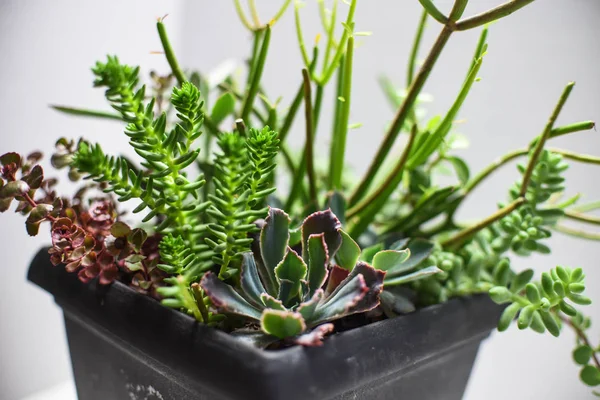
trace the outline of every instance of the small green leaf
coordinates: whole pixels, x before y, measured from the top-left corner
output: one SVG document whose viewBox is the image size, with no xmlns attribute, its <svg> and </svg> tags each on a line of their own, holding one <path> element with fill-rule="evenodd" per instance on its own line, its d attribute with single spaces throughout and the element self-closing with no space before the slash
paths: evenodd
<svg viewBox="0 0 600 400">
<path fill-rule="evenodd" d="M 233 94 L 229 92 L 226 92 L 219 97 L 216 101 L 213 107 L 211 114 L 211 119 L 213 123 L 217 125 L 221 123 L 226 117 L 234 113 L 235 109 L 235 98 Z"/>
<path fill-rule="evenodd" d="M 535 306 L 531 305 L 528 306 L 522 309 L 519 315 L 517 323 L 519 329 L 523 330 L 530 326 L 531 323 L 533 318 L 533 313 L 536 311 Z"/>
<path fill-rule="evenodd" d="M 389 279 L 385 279 L 384 282 L 385 286 L 388 287 L 395 286 L 422 279 L 427 277 L 433 275 L 444 272 L 435 266 L 431 266 L 416 271 L 412 273 Z"/>
<path fill-rule="evenodd" d="M 538 311 L 537 310 L 533 312 L 532 319 L 530 326 L 531 329 L 538 333 L 544 333 L 545 331 L 545 327 L 543 323 L 542 319 Z"/>
<path fill-rule="evenodd" d="M 326 246 L 323 233 L 316 235 L 310 235 L 308 242 L 308 276 L 309 296 L 312 296 L 317 290 L 323 286 L 327 277 L 327 267 L 329 263 L 329 257 Z"/>
<path fill-rule="evenodd" d="M 112 226 L 110 231 L 112 236 L 118 238 L 127 236 L 131 231 L 130 227 L 126 224 L 122 222 L 118 221 L 117 220 Z"/>
<path fill-rule="evenodd" d="M 336 261 L 339 266 L 347 270 L 351 271 L 356 264 L 360 256 L 361 252 L 360 248 L 356 242 L 345 232 L 342 230 L 340 230 L 342 241 L 339 249 L 335 256 Z"/>
<path fill-rule="evenodd" d="M 521 308 L 520 304 L 515 302 L 508 306 L 503 312 L 500 318 L 498 325 L 498 330 L 501 332 L 506 330 L 510 325 Z"/>
<path fill-rule="evenodd" d="M 495 287 L 494 287 L 489 290 L 489 294 L 491 298 L 494 302 L 498 304 L 502 304 L 510 301 L 512 297 L 512 293 L 506 287 L 502 286 L 497 286 Z"/>
<path fill-rule="evenodd" d="M 301 289 L 301 280 L 305 280 L 308 269 L 302 258 L 293 250 L 288 247 L 285 257 L 275 269 L 274 271 L 280 286 L 278 297 L 286 306 L 289 306 L 290 302 L 300 295 Z"/>
<path fill-rule="evenodd" d="M 581 380 L 588 386 L 596 386 L 600 385 L 600 370 L 594 366 L 588 365 L 581 370 L 580 375 Z"/>
<path fill-rule="evenodd" d="M 470 176 L 470 172 L 468 166 L 464 160 L 460 158 L 455 156 L 451 156 L 446 158 L 453 166 L 456 172 L 457 177 L 462 185 L 465 185 L 469 180 Z"/>
<path fill-rule="evenodd" d="M 590 298 L 589 297 L 578 294 L 570 294 L 568 297 L 570 300 L 579 305 L 590 305 L 592 302 Z"/>
<path fill-rule="evenodd" d="M 556 320 L 550 312 L 541 310 L 539 312 L 540 314 L 545 327 L 553 336 L 558 337 L 560 333 L 560 329 L 558 324 Z"/>
<path fill-rule="evenodd" d="M 400 268 L 405 261 L 409 259 L 410 255 L 411 255 L 410 250 L 403 250 L 399 251 L 393 250 L 385 250 L 377 253 L 373 258 L 373 267 L 380 270 L 385 271 L 392 270 L 396 268 Z"/>
<path fill-rule="evenodd" d="M 538 304 L 541 300 L 540 294 L 538 289 L 536 285 L 532 283 L 528 283 L 526 286 L 526 294 L 529 301 L 534 304 Z"/>
<path fill-rule="evenodd" d="M 383 243 L 379 243 L 372 246 L 363 249 L 360 258 L 361 260 L 366 262 L 367 263 L 372 264 L 373 258 L 376 254 L 382 250 L 383 250 Z"/>
<path fill-rule="evenodd" d="M 576 363 L 580 365 L 587 365 L 590 360 L 593 353 L 593 351 L 589 346 L 584 345 L 577 347 L 573 352 L 573 358 Z"/>
<path fill-rule="evenodd" d="M 534 271 L 530 269 L 527 269 L 516 275 L 513 279 L 511 283 L 510 288 L 511 292 L 515 293 L 520 292 L 533 277 Z"/>
<path fill-rule="evenodd" d="M 282 339 L 299 335 L 306 330 L 306 325 L 301 314 L 294 312 L 275 310 L 264 310 L 261 319 L 261 329 L 266 333 Z"/>
</svg>

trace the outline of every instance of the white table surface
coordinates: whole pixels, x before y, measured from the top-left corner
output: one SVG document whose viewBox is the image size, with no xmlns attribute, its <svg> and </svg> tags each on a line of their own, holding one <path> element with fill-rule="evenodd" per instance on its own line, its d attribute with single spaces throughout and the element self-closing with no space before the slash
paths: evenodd
<svg viewBox="0 0 600 400">
<path fill-rule="evenodd" d="M 77 400 L 76 389 L 73 381 L 67 381 L 58 385 L 48 388 L 44 390 L 30 395 L 21 400 Z"/>
</svg>

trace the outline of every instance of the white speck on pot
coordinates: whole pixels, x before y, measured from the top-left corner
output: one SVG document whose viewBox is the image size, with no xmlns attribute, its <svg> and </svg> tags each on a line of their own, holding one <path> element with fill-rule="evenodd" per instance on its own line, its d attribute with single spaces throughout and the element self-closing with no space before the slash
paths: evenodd
<svg viewBox="0 0 600 400">
<path fill-rule="evenodd" d="M 126 387 L 130 400 L 164 400 L 162 394 L 151 385 L 146 386 L 138 384 L 136 385 L 127 382 Z"/>
</svg>

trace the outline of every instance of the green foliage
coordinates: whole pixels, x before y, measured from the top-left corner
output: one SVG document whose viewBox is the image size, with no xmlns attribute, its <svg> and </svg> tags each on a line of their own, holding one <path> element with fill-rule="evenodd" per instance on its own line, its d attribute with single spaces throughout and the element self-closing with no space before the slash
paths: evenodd
<svg viewBox="0 0 600 400">
<path fill-rule="evenodd" d="M 560 315 L 563 314 L 569 317 L 577 317 L 577 311 L 570 302 L 579 305 L 587 305 L 591 303 L 590 299 L 582 294 L 585 289 L 584 280 L 585 276 L 580 268 L 574 269 L 559 266 L 548 272 L 543 272 L 540 282 L 531 282 L 534 273 L 528 270 L 514 276 L 508 286 L 496 286 L 490 289 L 490 296 L 497 304 L 511 303 L 505 310 L 498 325 L 500 330 L 506 330 L 518 312 L 518 329 L 530 328 L 540 333 L 546 330 L 554 336 L 559 336 L 561 326 Z"/>
<path fill-rule="evenodd" d="M 222 152 L 216 156 L 214 177 L 215 193 L 208 196 L 212 203 L 207 213 L 216 221 L 207 226 L 213 237 L 206 240 L 215 253 L 213 261 L 221 266 L 219 277 L 224 279 L 237 274 L 242 253 L 250 250 L 251 239 L 248 234 L 257 230 L 253 222 L 257 219 L 265 217 L 268 210 L 265 206 L 265 198 L 275 190 L 272 186 L 273 171 L 279 142 L 277 133 L 266 127 L 261 130 L 249 129 L 247 139 L 236 133 L 226 133 L 221 135 L 217 141 Z"/>
<path fill-rule="evenodd" d="M 301 228 L 302 236 L 302 250 L 300 255 L 288 245 L 290 237 L 289 218 L 283 211 L 271 208 L 260 233 L 260 245 L 254 253 L 247 252 L 243 254 L 239 293 L 219 279 L 210 271 L 202 279 L 201 285 L 217 309 L 228 314 L 236 314 L 260 323 L 263 333 L 281 339 L 297 337 L 306 330 L 348 315 L 369 310 L 377 306 L 384 279 L 385 273 L 359 261 L 349 271 L 334 264 L 338 252 L 342 247 L 354 249 L 354 245 L 343 245 L 344 240 L 351 240 L 341 229 L 339 221 L 331 211 L 317 212 L 306 218 Z M 333 273 L 334 269 L 342 272 L 342 280 Z"/>
</svg>

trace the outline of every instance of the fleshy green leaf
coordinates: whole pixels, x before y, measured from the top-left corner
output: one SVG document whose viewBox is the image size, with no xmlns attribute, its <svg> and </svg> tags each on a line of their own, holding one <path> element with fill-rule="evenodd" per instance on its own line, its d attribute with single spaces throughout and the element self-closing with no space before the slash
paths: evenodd
<svg viewBox="0 0 600 400">
<path fill-rule="evenodd" d="M 309 296 L 312 296 L 316 291 L 322 287 L 326 280 L 328 272 L 327 267 L 329 263 L 329 257 L 323 233 L 316 235 L 311 235 L 308 240 L 308 278 Z"/>
<path fill-rule="evenodd" d="M 261 320 L 261 313 L 257 308 L 253 306 L 229 285 L 223 282 L 212 272 L 207 272 L 201 280 L 200 285 L 210 299 L 214 307 L 218 309 L 220 312 L 245 316 L 257 320 Z"/>
<path fill-rule="evenodd" d="M 587 365 L 590 360 L 593 353 L 593 351 L 590 347 L 586 345 L 584 345 L 577 347 L 573 352 L 573 358 L 576 363 L 580 365 Z"/>
<path fill-rule="evenodd" d="M 260 235 L 260 250 L 264 266 L 264 270 L 260 270 L 259 273 L 268 291 L 272 296 L 276 296 L 279 288 L 275 277 L 274 268 L 283 260 L 288 245 L 289 235 L 289 226 L 290 220 L 288 215 L 281 210 L 274 208 L 270 208 L 269 213 L 266 219 Z"/>
<path fill-rule="evenodd" d="M 385 250 L 376 254 L 373 258 L 373 267 L 380 270 L 385 271 L 395 270 L 401 269 L 402 265 L 405 261 L 409 259 L 410 255 L 410 250 L 402 250 L 398 251 L 394 250 Z"/>
<path fill-rule="evenodd" d="M 225 118 L 233 113 L 235 109 L 235 97 L 230 92 L 226 92 L 219 97 L 216 101 L 213 107 L 211 114 L 211 119 L 214 124 L 220 124 Z"/>
<path fill-rule="evenodd" d="M 307 267 L 303 260 L 295 251 L 288 247 L 285 257 L 275 269 L 274 271 L 280 286 L 278 298 L 282 301 L 285 306 L 289 306 L 290 302 L 301 295 L 301 281 L 306 278 L 308 268 Z"/>
<path fill-rule="evenodd" d="M 464 185 L 469 181 L 470 176 L 470 172 L 468 166 L 464 160 L 460 158 L 455 156 L 451 156 L 446 158 L 452 165 L 456 172 L 456 174 L 461 184 Z"/>
<path fill-rule="evenodd" d="M 510 291 L 514 293 L 520 292 L 530 281 L 533 277 L 534 271 L 530 269 L 527 269 L 516 275 L 513 279 L 510 286 Z"/>
<path fill-rule="evenodd" d="M 330 259 L 334 257 L 340 246 L 342 241 L 342 238 L 340 233 L 341 225 L 339 220 L 331 210 L 326 210 L 313 213 L 304 220 L 301 228 L 302 242 L 302 255 L 305 260 L 307 260 L 307 249 L 308 239 L 310 235 L 324 233 L 324 238 L 329 254 Z"/>
<path fill-rule="evenodd" d="M 372 264 L 373 258 L 376 254 L 382 250 L 383 250 L 383 243 L 379 243 L 372 246 L 363 249 L 360 257 L 361 260 L 367 263 Z"/>
<path fill-rule="evenodd" d="M 306 325 L 303 317 L 299 313 L 286 311 L 274 310 L 265 310 L 262 314 L 260 321 L 262 330 L 266 333 L 282 339 L 299 335 L 306 330 Z"/>
<path fill-rule="evenodd" d="M 263 305 L 268 308 L 278 310 L 282 310 L 282 311 L 286 310 L 286 309 L 281 301 L 275 298 L 267 293 L 262 293 L 260 296 Z"/>
<path fill-rule="evenodd" d="M 587 385 L 592 387 L 600 385 L 600 370 L 596 367 L 591 365 L 587 365 L 581 370 L 580 375 L 581 380 Z"/>
<path fill-rule="evenodd" d="M 346 200 L 343 195 L 343 194 L 337 191 L 329 193 L 327 200 L 327 204 L 333 213 L 337 216 L 340 222 L 343 227 L 345 224 L 345 216 L 347 205 Z"/>
<path fill-rule="evenodd" d="M 510 301 L 512 297 L 512 293 L 506 287 L 502 286 L 495 286 L 489 290 L 489 294 L 491 298 L 494 302 L 498 304 L 502 304 Z"/>
<path fill-rule="evenodd" d="M 241 267 L 240 280 L 240 285 L 246 297 L 254 306 L 259 307 L 264 303 L 261 297 L 266 291 L 261 282 L 258 273 L 256 263 L 252 252 L 247 252 L 242 255 L 243 259 Z"/>
<path fill-rule="evenodd" d="M 506 330 L 510 325 L 521 308 L 520 304 L 515 302 L 508 306 L 503 312 L 500 318 L 498 325 L 498 330 L 501 332 Z"/>
<path fill-rule="evenodd" d="M 310 300 L 300 304 L 297 310 L 303 317 L 306 321 L 310 321 L 318 305 L 324 297 L 324 293 L 322 289 L 318 289 L 314 294 Z"/>
<path fill-rule="evenodd" d="M 410 282 L 422 279 L 435 274 L 443 272 L 442 270 L 435 266 L 430 266 L 406 275 L 403 275 L 384 280 L 385 287 L 401 285 Z"/>
<path fill-rule="evenodd" d="M 335 256 L 337 264 L 341 267 L 350 271 L 354 268 L 360 256 L 361 252 L 360 248 L 356 242 L 345 232 L 342 230 L 340 230 L 342 241 L 338 251 Z"/>
<path fill-rule="evenodd" d="M 539 312 L 545 327 L 553 336 L 558 337 L 560 333 L 560 329 L 558 324 L 556 320 L 550 312 L 542 310 L 539 310 Z"/>
</svg>

